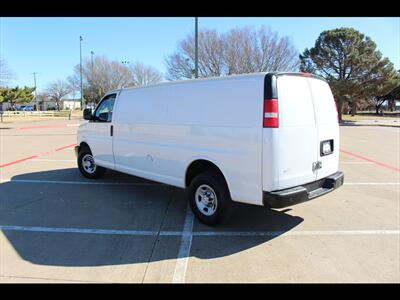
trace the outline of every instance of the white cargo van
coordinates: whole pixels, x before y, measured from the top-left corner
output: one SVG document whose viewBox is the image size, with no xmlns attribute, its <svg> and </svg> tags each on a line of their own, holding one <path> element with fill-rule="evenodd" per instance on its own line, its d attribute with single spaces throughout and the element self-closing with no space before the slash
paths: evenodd
<svg viewBox="0 0 400 300">
<path fill-rule="evenodd" d="M 97 178 L 107 168 L 182 188 L 188 188 L 189 200 L 194 213 L 205 224 L 214 224 L 224 219 L 228 214 L 232 201 L 276 208 L 281 208 L 312 199 L 335 189 L 343 184 L 343 173 L 338 171 L 339 149 L 339 129 L 335 102 L 328 84 L 322 78 L 306 73 L 258 73 L 254 74 L 211 79 L 202 79 L 163 83 L 151 86 L 127 88 L 107 93 L 93 112 L 87 108 L 84 112 L 84 118 L 89 121 L 79 126 L 76 152 L 79 169 L 87 178 Z"/>
</svg>

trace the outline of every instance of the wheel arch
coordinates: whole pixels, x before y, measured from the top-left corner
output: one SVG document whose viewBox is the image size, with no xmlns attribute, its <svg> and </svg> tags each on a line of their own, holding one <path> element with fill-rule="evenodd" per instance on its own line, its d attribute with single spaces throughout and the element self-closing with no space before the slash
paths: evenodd
<svg viewBox="0 0 400 300">
<path fill-rule="evenodd" d="M 230 195 L 230 189 L 228 181 L 226 177 L 220 167 L 215 163 L 210 160 L 203 158 L 199 158 L 194 160 L 190 163 L 186 169 L 185 176 L 185 187 L 189 186 L 191 181 L 199 174 L 203 173 L 207 171 L 212 171 L 212 172 L 217 174 L 225 183 L 228 188 L 229 193 Z"/>
<path fill-rule="evenodd" d="M 91 150 L 89 146 L 86 142 L 82 141 L 79 145 L 78 150 L 78 154 L 81 150 L 86 149 L 88 149 L 90 152 Z"/>
</svg>

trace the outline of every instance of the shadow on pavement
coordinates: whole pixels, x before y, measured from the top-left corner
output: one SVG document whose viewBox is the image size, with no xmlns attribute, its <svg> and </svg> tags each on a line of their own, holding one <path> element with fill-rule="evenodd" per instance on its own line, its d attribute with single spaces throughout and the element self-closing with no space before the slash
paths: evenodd
<svg viewBox="0 0 400 300">
<path fill-rule="evenodd" d="M 166 231 L 182 232 L 187 206 L 186 191 L 116 172 L 109 172 L 98 182 L 129 182 L 137 185 L 83 185 L 18 182 L 18 180 L 91 181 L 82 177 L 77 169 L 71 168 L 16 175 L 11 181 L 0 184 L 0 226 L 16 226 L 88 229 Z M 170 236 L 75 233 L 39 231 L 21 231 L 4 229 L 3 233 L 20 257 L 34 264 L 54 266 L 100 266 L 142 263 L 165 260 L 176 259 L 179 251 L 181 235 Z M 283 233 L 290 230 L 302 222 L 302 218 L 282 212 L 254 206 L 238 204 L 232 217 L 227 223 L 214 227 L 205 226 L 194 220 L 193 232 L 233 232 L 240 231 L 253 232 L 276 231 Z M 277 236 L 206 236 L 194 236 L 191 255 L 202 259 L 211 259 L 231 255 L 267 242 Z"/>
</svg>

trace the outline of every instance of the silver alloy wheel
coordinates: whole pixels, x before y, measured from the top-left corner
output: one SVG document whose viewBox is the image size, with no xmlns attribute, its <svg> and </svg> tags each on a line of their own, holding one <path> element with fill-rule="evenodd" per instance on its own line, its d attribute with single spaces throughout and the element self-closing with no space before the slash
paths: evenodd
<svg viewBox="0 0 400 300">
<path fill-rule="evenodd" d="M 85 154 L 82 159 L 82 164 L 83 168 L 87 173 L 92 174 L 96 171 L 96 166 L 94 162 L 93 156 L 90 154 Z"/>
<path fill-rule="evenodd" d="M 218 201 L 215 191 L 208 185 L 204 184 L 200 186 L 196 189 L 195 195 L 195 199 L 196 205 L 200 212 L 206 216 L 210 216 L 214 214 L 217 209 Z"/>
</svg>

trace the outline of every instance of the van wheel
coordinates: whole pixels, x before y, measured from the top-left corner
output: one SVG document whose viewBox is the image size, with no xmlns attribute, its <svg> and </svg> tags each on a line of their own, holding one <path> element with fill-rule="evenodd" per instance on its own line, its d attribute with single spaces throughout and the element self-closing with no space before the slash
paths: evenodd
<svg viewBox="0 0 400 300">
<path fill-rule="evenodd" d="M 226 220 L 229 216 L 231 212 L 231 200 L 228 188 L 223 180 L 213 173 L 208 172 L 197 175 L 191 182 L 188 190 L 189 200 L 191 208 L 196 217 L 203 223 L 207 225 L 214 225 Z"/>
<path fill-rule="evenodd" d="M 90 179 L 95 179 L 99 177 L 104 174 L 105 170 L 105 168 L 98 166 L 94 163 L 94 159 L 92 154 L 90 150 L 87 149 L 83 149 L 85 150 L 80 151 L 78 157 L 78 166 L 81 173 L 86 177 Z"/>
</svg>

